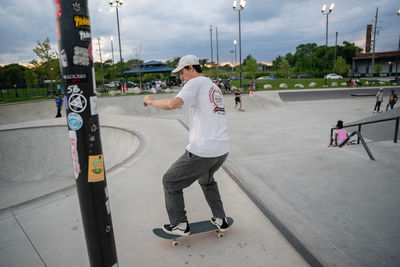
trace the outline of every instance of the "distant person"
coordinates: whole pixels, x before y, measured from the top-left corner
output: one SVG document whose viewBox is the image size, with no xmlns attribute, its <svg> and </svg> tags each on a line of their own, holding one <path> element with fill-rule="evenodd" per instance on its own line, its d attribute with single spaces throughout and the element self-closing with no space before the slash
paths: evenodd
<svg viewBox="0 0 400 267">
<path fill-rule="evenodd" d="M 154 94 L 158 93 L 157 92 L 156 85 L 154 82 L 152 85 L 151 92 Z"/>
<path fill-rule="evenodd" d="M 332 138 L 331 138 L 329 146 L 337 146 L 344 142 L 347 139 L 348 135 L 347 131 L 344 129 L 343 128 L 343 122 L 344 121 L 340 120 L 337 122 L 335 135 L 334 139 Z M 334 141 L 334 145 L 333 143 Z"/>
<path fill-rule="evenodd" d="M 376 95 L 376 104 L 374 108 L 374 113 L 379 112 L 383 112 L 381 111 L 380 110 L 380 106 L 383 100 L 383 96 L 384 96 L 383 92 L 383 88 L 380 88 Z"/>
<path fill-rule="evenodd" d="M 55 103 L 56 101 L 57 113 L 56 118 L 58 117 L 62 117 L 61 112 L 63 101 L 63 99 L 57 94 L 56 93 Z"/>
<path fill-rule="evenodd" d="M 389 101 L 386 107 L 386 111 L 388 111 L 389 105 L 392 110 L 393 108 L 396 103 L 398 99 L 397 95 L 394 90 L 391 90 L 391 95 L 389 97 Z"/>
<path fill-rule="evenodd" d="M 226 92 L 230 94 L 231 93 L 230 89 L 230 85 L 228 80 L 226 80 L 225 85 L 224 83 Z"/>
<path fill-rule="evenodd" d="M 242 102 L 241 93 L 239 89 L 235 92 L 235 110 L 243 111 L 242 110 Z M 239 105 L 239 109 L 237 109 L 238 103 Z"/>
</svg>

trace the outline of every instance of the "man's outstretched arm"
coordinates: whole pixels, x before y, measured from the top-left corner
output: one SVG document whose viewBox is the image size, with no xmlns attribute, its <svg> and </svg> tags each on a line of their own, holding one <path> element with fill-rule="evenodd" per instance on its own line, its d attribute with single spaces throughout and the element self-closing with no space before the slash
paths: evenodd
<svg viewBox="0 0 400 267">
<path fill-rule="evenodd" d="M 173 98 L 161 99 L 157 99 L 159 100 L 154 99 L 152 95 L 146 95 L 144 98 L 143 102 L 144 106 L 152 105 L 160 109 L 166 110 L 170 110 L 174 109 L 179 108 L 183 105 L 183 101 L 182 99 L 178 97 Z"/>
</svg>

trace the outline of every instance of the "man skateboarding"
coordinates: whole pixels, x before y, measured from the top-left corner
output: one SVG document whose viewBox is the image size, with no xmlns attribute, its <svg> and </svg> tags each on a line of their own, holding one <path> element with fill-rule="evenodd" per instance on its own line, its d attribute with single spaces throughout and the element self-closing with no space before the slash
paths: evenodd
<svg viewBox="0 0 400 267">
<path fill-rule="evenodd" d="M 189 141 L 185 152 L 168 170 L 163 177 L 164 192 L 166 208 L 170 223 L 161 228 L 167 233 L 175 235 L 186 236 L 190 235 L 190 229 L 186 214 L 183 193 L 183 189 L 188 187 L 197 180 L 201 186 L 205 197 L 211 209 L 213 216 L 210 221 L 222 232 L 229 227 L 217 185 L 213 175 L 221 166 L 228 156 L 229 148 L 229 142 L 223 97 L 220 88 L 207 77 L 204 78 L 198 57 L 192 55 L 188 55 L 181 58 L 176 69 L 171 73 L 179 73 L 185 84 L 181 91 L 173 98 L 156 100 L 150 95 L 145 96 L 143 102 L 144 106 L 151 105 L 164 110 L 170 110 L 178 108 L 184 105 L 188 107 L 190 112 Z"/>
</svg>

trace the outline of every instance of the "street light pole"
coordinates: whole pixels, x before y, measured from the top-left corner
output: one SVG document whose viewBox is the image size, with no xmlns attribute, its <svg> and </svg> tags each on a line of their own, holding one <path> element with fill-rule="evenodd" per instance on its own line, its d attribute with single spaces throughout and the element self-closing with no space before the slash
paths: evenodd
<svg viewBox="0 0 400 267">
<path fill-rule="evenodd" d="M 332 12 L 334 5 L 334 3 L 331 3 L 329 10 L 325 13 L 326 8 L 326 4 L 323 5 L 321 11 L 323 15 L 326 15 L 326 44 L 325 63 L 325 72 L 328 68 L 328 17 L 331 12 Z M 326 78 L 324 79 L 325 85 L 326 87 L 327 85 L 327 80 Z"/>
<path fill-rule="evenodd" d="M 109 3 L 111 6 L 116 8 L 117 20 L 118 35 L 119 43 L 120 60 L 121 70 L 121 76 L 120 85 L 122 90 L 123 74 L 123 62 L 121 48 L 120 30 L 119 21 L 119 11 L 118 13 L 119 7 L 121 7 L 123 3 L 123 0 L 115 0 L 115 4 L 114 5 L 114 0 L 110 0 Z"/>
<path fill-rule="evenodd" d="M 397 50 L 396 61 L 396 71 L 395 80 L 397 83 L 398 79 L 398 65 L 400 50 L 400 37 L 399 35 L 398 52 Z M 397 15 L 400 16 L 400 8 L 397 12 Z"/>
<path fill-rule="evenodd" d="M 242 83 L 242 64 L 241 57 L 242 59 L 241 48 L 241 18 L 240 14 L 241 12 L 245 7 L 246 1 L 244 0 L 240 0 L 239 6 L 241 7 L 237 10 L 236 9 L 237 4 L 237 0 L 234 0 L 233 3 L 233 7 L 234 11 L 238 11 L 239 27 L 239 60 L 240 78 L 240 89 L 242 89 L 243 88 Z"/>
<path fill-rule="evenodd" d="M 212 25 L 209 25 L 210 29 L 210 40 L 211 56 L 211 68 L 213 65 L 213 50 L 212 35 Z"/>
<path fill-rule="evenodd" d="M 237 63 L 237 55 L 236 48 L 237 42 L 235 39 L 233 43 L 234 44 L 234 48 L 235 58 L 235 64 L 234 64 L 236 67 Z"/>
<path fill-rule="evenodd" d="M 232 66 L 231 70 L 232 68 L 232 74 L 234 70 L 233 67 L 234 69 L 234 50 L 230 50 L 230 52 L 232 55 L 232 63 L 231 68 Z"/>
</svg>

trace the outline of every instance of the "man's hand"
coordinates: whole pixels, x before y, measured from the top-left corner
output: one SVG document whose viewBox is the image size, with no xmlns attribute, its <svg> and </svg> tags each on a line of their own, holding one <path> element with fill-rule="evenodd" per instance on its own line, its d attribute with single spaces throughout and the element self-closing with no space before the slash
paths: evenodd
<svg viewBox="0 0 400 267">
<path fill-rule="evenodd" d="M 152 95 L 147 95 L 144 97 L 143 104 L 145 106 L 151 105 L 151 103 L 152 103 L 154 99 Z"/>
</svg>

